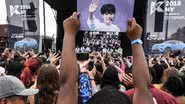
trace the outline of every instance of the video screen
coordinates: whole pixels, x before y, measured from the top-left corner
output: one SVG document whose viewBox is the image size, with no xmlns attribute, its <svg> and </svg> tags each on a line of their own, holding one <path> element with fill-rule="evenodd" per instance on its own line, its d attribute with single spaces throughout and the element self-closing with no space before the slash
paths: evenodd
<svg viewBox="0 0 185 104">
<path fill-rule="evenodd" d="M 121 43 L 120 37 L 118 32 L 90 32 L 86 31 L 85 33 L 84 31 L 83 37 L 83 41 L 82 39 L 83 44 L 81 46 L 77 46 L 76 51 L 77 53 L 86 52 L 90 53 L 92 52 L 109 53 L 120 54 L 121 56 L 122 52 L 122 49 L 120 45 Z"/>
<path fill-rule="evenodd" d="M 127 20 L 133 16 L 134 6 L 134 0 L 77 0 L 77 8 L 79 13 L 80 11 L 80 16 L 81 26 L 80 30 L 85 31 L 96 31 L 113 32 L 126 32 L 127 26 Z"/>
</svg>

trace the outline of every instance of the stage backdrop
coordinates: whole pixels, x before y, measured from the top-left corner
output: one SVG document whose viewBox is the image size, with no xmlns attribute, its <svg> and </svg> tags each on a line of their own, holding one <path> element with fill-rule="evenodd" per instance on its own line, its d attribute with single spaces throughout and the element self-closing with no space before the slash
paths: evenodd
<svg viewBox="0 0 185 104">
<path fill-rule="evenodd" d="M 125 32 L 127 28 L 127 20 L 133 16 L 134 4 L 134 0 L 77 0 L 77 6 L 78 10 L 80 13 L 81 28 L 80 29 L 84 31 L 84 30 L 91 31 L 106 31 L 121 32 Z M 104 20 L 103 19 L 101 12 L 101 8 L 106 4 L 113 4 L 115 8 L 115 17 L 111 18 L 112 20 L 112 24 L 115 25 L 110 28 L 106 26 L 102 25 L 94 28 L 95 24 L 96 26 L 97 21 L 94 21 L 94 25 L 93 27 L 91 23 L 91 29 L 88 25 L 87 20 L 88 22 L 89 13 L 89 9 L 91 4 L 92 4 L 92 8 L 96 8 L 95 12 L 93 13 L 96 18 L 99 22 L 103 23 Z M 109 13 L 111 11 L 111 7 L 109 6 L 107 9 Z M 96 7 L 97 5 L 97 9 Z M 114 28 L 116 29 L 113 29 Z"/>
<path fill-rule="evenodd" d="M 164 53 L 165 52 L 180 50 L 185 51 L 185 34 L 185 11 L 184 13 L 185 7 L 185 1 L 183 0 L 148 0 L 147 18 L 146 25 L 145 45 L 145 51 L 150 52 Z"/>
<path fill-rule="evenodd" d="M 9 47 L 11 48 L 15 48 L 19 50 L 26 50 L 33 49 L 38 50 L 40 29 L 39 10 L 39 0 L 6 0 L 6 4 L 8 17 L 8 23 L 10 24 L 9 31 Z"/>
</svg>

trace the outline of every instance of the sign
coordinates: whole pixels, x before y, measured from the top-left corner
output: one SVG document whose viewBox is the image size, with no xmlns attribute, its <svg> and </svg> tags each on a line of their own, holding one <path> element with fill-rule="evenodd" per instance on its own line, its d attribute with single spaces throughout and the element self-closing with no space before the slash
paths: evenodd
<svg viewBox="0 0 185 104">
<path fill-rule="evenodd" d="M 11 26 L 9 29 L 10 33 L 9 34 L 9 42 L 11 43 L 9 47 L 11 48 L 15 48 L 19 47 L 17 46 L 18 42 L 20 46 L 20 44 L 20 40 L 22 42 L 24 39 L 24 42 L 25 43 L 21 43 L 22 44 L 24 44 L 23 50 L 27 49 L 31 48 L 38 50 L 38 45 L 36 45 L 32 46 L 31 47 L 29 43 L 30 42 L 25 42 L 26 39 L 30 41 L 33 40 L 37 42 L 37 44 L 39 44 L 40 27 L 39 12 L 39 0 L 6 0 L 6 4 L 8 17 L 8 21 Z M 29 46 L 29 48 L 26 46 Z M 19 29 L 16 29 L 17 28 Z"/>
<path fill-rule="evenodd" d="M 177 19 L 181 20 L 185 20 L 185 16 L 183 15 L 182 15 L 181 11 L 177 11 L 181 8 L 182 8 L 182 7 L 184 3 L 182 0 L 165 0 L 167 1 L 163 1 L 155 2 L 157 1 L 152 1 L 150 5 L 151 6 L 150 9 L 150 15 L 154 14 L 156 12 L 161 12 L 165 13 L 165 17 L 166 15 L 165 19 L 172 20 L 177 20 Z M 163 5 L 166 7 L 162 8 L 162 6 Z"/>
<path fill-rule="evenodd" d="M 159 51 L 161 53 L 167 51 L 185 50 L 184 42 L 185 42 L 185 18 L 185 11 L 184 13 L 185 7 L 185 1 L 183 0 L 149 0 L 148 2 L 147 17 L 146 26 L 145 45 L 147 52 Z M 157 27 L 161 27 L 160 31 L 155 31 L 156 26 Z M 156 17 L 160 17 L 162 19 L 160 19 Z"/>
<path fill-rule="evenodd" d="M 77 6 L 79 13 L 80 11 L 80 16 L 81 26 L 80 30 L 85 31 L 95 31 L 112 32 L 126 32 L 128 19 L 132 17 L 133 16 L 134 6 L 134 0 L 77 0 Z"/>
</svg>

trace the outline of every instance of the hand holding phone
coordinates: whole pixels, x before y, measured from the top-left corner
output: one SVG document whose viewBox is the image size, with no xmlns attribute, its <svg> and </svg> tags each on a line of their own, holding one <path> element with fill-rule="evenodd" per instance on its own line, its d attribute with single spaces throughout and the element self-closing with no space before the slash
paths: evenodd
<svg viewBox="0 0 185 104">
<path fill-rule="evenodd" d="M 77 53 L 77 60 L 80 61 L 85 61 L 89 59 L 89 53 Z"/>
</svg>

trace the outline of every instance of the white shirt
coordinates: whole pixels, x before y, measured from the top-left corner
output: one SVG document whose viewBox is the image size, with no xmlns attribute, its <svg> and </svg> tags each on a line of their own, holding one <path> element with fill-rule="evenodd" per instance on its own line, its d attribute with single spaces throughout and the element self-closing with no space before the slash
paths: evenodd
<svg viewBox="0 0 185 104">
<path fill-rule="evenodd" d="M 86 47 L 85 52 L 90 52 L 91 51 L 90 47 Z"/>
<path fill-rule="evenodd" d="M 99 19 L 98 19 L 94 16 L 92 17 L 95 19 L 91 20 L 90 19 L 89 17 L 87 21 L 88 27 L 89 27 L 91 31 L 107 31 L 120 32 L 120 28 L 117 26 L 113 24 L 107 25 L 103 23 L 101 23 Z"/>
</svg>

